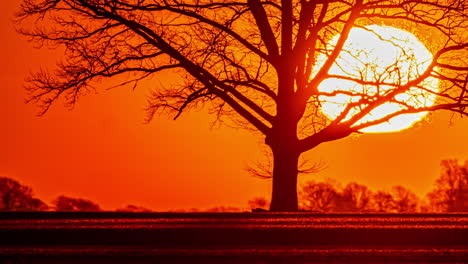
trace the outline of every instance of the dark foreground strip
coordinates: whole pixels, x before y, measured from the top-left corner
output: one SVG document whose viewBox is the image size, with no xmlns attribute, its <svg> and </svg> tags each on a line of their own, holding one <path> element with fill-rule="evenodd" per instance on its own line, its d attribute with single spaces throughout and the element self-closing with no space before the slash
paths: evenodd
<svg viewBox="0 0 468 264">
<path fill-rule="evenodd" d="M 257 214 L 249 213 L 227 214 L 135 214 L 89 213 L 85 214 L 23 213 L 0 214 L 0 263 L 143 263 L 313 263 L 434 263 L 468 263 L 468 214 L 420 215 L 321 214 L 300 213 L 296 214 Z"/>
<path fill-rule="evenodd" d="M 325 249 L 295 248 L 226 249 L 170 249 L 101 247 L 97 246 L 92 248 L 80 247 L 66 248 L 62 247 L 56 248 L 39 247 L 35 248 L 9 247 L 0 249 L 0 261 L 7 263 L 99 263 L 103 264 L 110 263 L 118 264 L 123 263 L 437 263 L 466 263 L 467 249 L 449 249 L 445 248 L 433 249 L 404 249 L 350 248 L 346 249 L 334 248 Z"/>
</svg>

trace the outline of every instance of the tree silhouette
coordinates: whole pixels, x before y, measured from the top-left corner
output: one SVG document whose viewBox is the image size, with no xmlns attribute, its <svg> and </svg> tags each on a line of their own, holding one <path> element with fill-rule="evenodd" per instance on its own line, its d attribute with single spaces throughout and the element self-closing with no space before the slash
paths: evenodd
<svg viewBox="0 0 468 264">
<path fill-rule="evenodd" d="M 169 111 L 176 118 L 186 110 L 204 105 L 208 107 L 220 122 L 233 122 L 237 125 L 261 132 L 273 155 L 272 211 L 294 211 L 298 209 L 297 188 L 298 160 L 301 154 L 325 142 L 343 138 L 404 114 L 441 110 L 447 110 L 466 115 L 468 70 L 467 50 L 468 4 L 465 0 L 409 0 L 263 1 L 255 0 L 239 1 L 113 0 L 24 0 L 17 19 L 24 22 L 21 32 L 30 37 L 39 47 L 46 44 L 65 47 L 65 59 L 54 72 L 40 71 L 29 78 L 29 100 L 40 104 L 44 113 L 60 96 L 72 105 L 100 81 L 112 77 L 122 85 L 132 84 L 136 86 L 143 80 L 170 70 L 181 77 L 167 88 L 156 89 L 149 101 L 148 122 L 158 111 Z M 335 74 L 330 70 L 345 62 L 339 60 L 341 54 L 352 54 L 345 44 L 353 27 L 381 36 L 366 25 L 387 25 L 408 30 L 430 43 L 434 59 L 421 67 L 409 51 L 388 39 L 383 39 L 397 48 L 402 56 L 384 70 L 375 63 L 363 63 L 365 67 L 346 74 Z M 332 118 L 328 118 L 320 111 L 323 103 L 345 95 L 351 100 Z M 329 91 L 319 89 L 320 85 L 330 79 L 361 85 L 361 90 L 351 91 L 346 89 Z M 396 110 L 381 117 L 371 117 L 372 111 L 387 103 L 397 106 Z M 427 77 L 440 79 L 440 89 L 436 91 L 427 87 Z M 424 94 L 439 96 L 434 105 L 424 105 Z M 411 73 L 402 74 L 401 67 L 409 69 Z M 28 23 L 34 27 L 27 30 Z"/>
<path fill-rule="evenodd" d="M 468 211 L 468 160 L 463 164 L 456 160 L 443 160 L 441 163 L 442 171 L 441 176 L 436 181 L 434 190 L 428 194 L 430 205 L 435 212 L 453 212 Z"/>
<path fill-rule="evenodd" d="M 332 212 L 362 212 L 397 213 L 408 213 L 418 211 L 419 200 L 415 194 L 409 190 L 401 186 L 396 186 L 391 189 L 391 192 L 379 191 L 374 193 L 365 186 L 354 182 L 348 184 L 342 189 L 337 182 L 330 180 L 326 182 L 308 182 L 302 186 L 301 195 L 301 203 L 302 209 L 309 211 Z"/>
<path fill-rule="evenodd" d="M 413 213 L 417 211 L 418 210 L 417 205 L 418 207 L 418 199 L 416 195 L 412 192 L 406 188 L 402 186 L 394 186 L 392 189 L 393 198 L 394 210 L 399 213 Z"/>
<path fill-rule="evenodd" d="M 340 195 L 338 188 L 334 187 L 337 185 L 332 182 L 318 182 L 310 181 L 303 185 L 301 194 L 302 198 L 302 209 L 310 211 L 331 212 L 336 212 L 337 205 Z"/>
<path fill-rule="evenodd" d="M 7 177 L 0 177 L 0 211 L 38 211 L 47 210 L 48 206 L 44 202 L 39 199 L 33 197 L 31 188 L 27 186 L 22 185 L 15 180 Z"/>
<path fill-rule="evenodd" d="M 341 191 L 340 196 L 338 201 L 337 210 L 345 212 L 365 212 L 371 210 L 370 205 L 372 196 L 372 192 L 364 185 L 353 182 L 346 185 L 344 189 Z"/>
<path fill-rule="evenodd" d="M 374 211 L 381 213 L 387 213 L 394 212 L 395 206 L 394 207 L 394 202 L 395 202 L 393 197 L 390 193 L 383 191 L 378 191 L 372 196 L 373 204 Z"/>
<path fill-rule="evenodd" d="M 55 206 L 56 211 L 81 211 L 92 212 L 101 211 L 100 206 L 95 203 L 89 200 L 85 199 L 68 197 L 63 195 L 61 195 L 54 200 L 53 203 Z"/>
</svg>

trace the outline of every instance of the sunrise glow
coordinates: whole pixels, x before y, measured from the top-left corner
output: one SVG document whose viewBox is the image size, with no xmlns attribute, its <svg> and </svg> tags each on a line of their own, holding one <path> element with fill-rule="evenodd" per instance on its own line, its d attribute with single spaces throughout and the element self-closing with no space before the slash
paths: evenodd
<svg viewBox="0 0 468 264">
<path fill-rule="evenodd" d="M 431 53 L 412 33 L 399 29 L 385 26 L 371 25 L 364 28 L 353 28 L 345 45 L 336 62 L 329 70 L 329 74 L 359 79 L 369 82 L 378 82 L 392 84 L 405 84 L 421 75 L 429 66 L 433 57 Z M 360 95 L 353 96 L 342 94 L 338 94 L 334 96 L 319 96 L 322 103 L 322 111 L 329 119 L 335 120 L 345 108 L 347 104 L 359 101 L 363 93 L 371 98 L 378 95 L 382 96 L 395 89 L 395 85 L 362 85 L 350 80 L 331 78 L 322 82 L 318 91 L 328 93 L 338 91 L 352 92 Z M 431 78 L 427 78 L 421 84 L 421 88 L 413 87 L 408 91 L 395 96 L 395 102 L 388 102 L 376 108 L 356 123 L 357 125 L 376 120 L 404 109 L 403 103 L 416 108 L 430 106 L 434 104 L 436 97 L 431 91 L 438 92 L 438 80 Z M 374 133 L 401 131 L 412 126 L 417 122 L 423 119 L 427 112 L 421 112 L 412 114 L 399 115 L 383 123 L 362 129 L 361 132 Z M 354 107 L 343 120 L 349 119 L 360 111 L 360 107 Z M 339 34 L 331 40 L 327 50 L 331 52 L 338 40 Z M 318 58 L 318 65 L 322 66 L 328 56 L 324 55 Z"/>
</svg>

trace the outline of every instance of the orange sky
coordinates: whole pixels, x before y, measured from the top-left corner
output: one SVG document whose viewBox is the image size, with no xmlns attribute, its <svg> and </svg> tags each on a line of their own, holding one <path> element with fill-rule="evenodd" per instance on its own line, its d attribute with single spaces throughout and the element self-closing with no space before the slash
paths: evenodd
<svg viewBox="0 0 468 264">
<path fill-rule="evenodd" d="M 73 110 L 69 111 L 58 102 L 44 117 L 34 116 L 39 110 L 33 105 L 24 103 L 26 95 L 22 86 L 28 73 L 52 66 L 60 57 L 60 52 L 46 49 L 36 50 L 21 36 L 15 33 L 11 18 L 20 1 L 0 1 L 0 37 L 0 78 L 2 82 L 0 93 L 0 118 L 2 125 L 0 132 L 0 175 L 15 178 L 24 184 L 32 186 L 37 196 L 47 202 L 62 194 L 91 199 L 106 209 L 113 209 L 132 203 L 156 210 L 203 208 L 218 206 L 246 207 L 249 199 L 260 196 L 269 197 L 271 181 L 250 177 L 243 168 L 261 158 L 261 139 L 245 131 L 225 127 L 210 129 L 209 116 L 202 111 L 185 114 L 177 122 L 163 116 L 156 118 L 151 124 L 144 124 L 146 96 L 150 91 L 144 87 L 134 91 L 128 88 L 120 88 L 108 91 L 102 90 L 82 98 Z M 333 178 L 344 183 L 354 181 L 365 184 L 373 189 L 387 189 L 398 184 L 408 187 L 421 196 L 431 189 L 434 181 L 438 177 L 440 160 L 450 158 L 468 159 L 468 119 L 454 118 L 454 124 L 450 125 L 450 116 L 439 112 L 432 115 L 430 121 L 399 133 L 361 135 L 321 145 L 305 155 L 313 161 L 323 161 L 328 167 L 316 175 L 302 176 L 300 182 Z"/>
</svg>

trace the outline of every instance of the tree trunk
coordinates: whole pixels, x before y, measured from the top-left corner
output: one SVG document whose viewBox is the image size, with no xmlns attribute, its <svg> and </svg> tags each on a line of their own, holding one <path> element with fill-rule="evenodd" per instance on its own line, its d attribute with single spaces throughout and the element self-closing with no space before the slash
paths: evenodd
<svg viewBox="0 0 468 264">
<path fill-rule="evenodd" d="M 283 212 L 290 212 L 298 210 L 297 187 L 298 162 L 299 154 L 292 150 L 293 149 L 286 146 L 277 148 L 272 147 L 273 157 L 274 161 L 273 166 L 274 166 L 273 171 L 272 198 L 271 200 L 270 211 Z"/>
<path fill-rule="evenodd" d="M 283 50 L 284 60 L 281 67 L 278 71 L 278 88 L 277 111 L 276 117 L 271 130 L 271 134 L 266 137 L 266 144 L 270 146 L 273 156 L 273 172 L 272 197 L 270 207 L 270 211 L 283 212 L 292 212 L 298 210 L 297 188 L 298 161 L 300 153 L 298 150 L 297 125 L 301 117 L 301 112 L 295 92 L 294 64 L 291 56 L 288 56 L 290 50 Z"/>
</svg>

